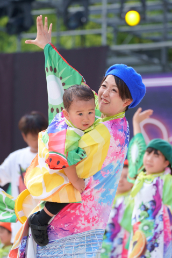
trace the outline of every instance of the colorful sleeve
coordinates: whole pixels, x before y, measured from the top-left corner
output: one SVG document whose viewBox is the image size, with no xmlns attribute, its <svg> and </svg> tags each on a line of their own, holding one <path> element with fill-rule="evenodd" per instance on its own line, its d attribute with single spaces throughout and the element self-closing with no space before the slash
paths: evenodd
<svg viewBox="0 0 172 258">
<path fill-rule="evenodd" d="M 165 175 L 163 187 L 163 197 L 162 195 L 163 204 L 167 205 L 170 209 L 172 213 L 172 196 L 171 192 L 172 186 L 172 177 L 169 173 L 168 175 Z"/>
<path fill-rule="evenodd" d="M 127 158 L 128 156 L 129 166 L 129 174 L 128 181 L 132 183 L 134 183 L 133 180 L 134 182 L 133 178 L 135 178 L 138 174 L 140 172 L 140 168 L 142 168 L 143 164 L 143 158 L 146 148 L 146 144 L 143 135 L 140 133 L 138 133 L 132 138 L 129 144 L 128 153 Z"/>
<path fill-rule="evenodd" d="M 53 120 L 46 131 L 41 133 L 42 137 L 40 137 L 39 146 L 42 148 L 41 146 L 43 145 L 48 149 L 49 153 L 49 154 L 45 161 L 48 165 L 50 169 L 62 169 L 76 164 L 82 160 L 86 157 L 86 155 L 85 151 L 78 146 L 79 142 L 79 141 L 84 133 L 80 130 L 76 128 L 71 128 L 67 126 L 64 119 L 62 119 L 61 114 L 58 114 Z"/>
<path fill-rule="evenodd" d="M 129 197 L 127 204 L 126 202 L 126 207 L 121 221 L 120 224 L 122 227 L 130 233 L 132 229 L 132 214 L 134 207 L 134 199 L 130 198 Z"/>
<path fill-rule="evenodd" d="M 44 49 L 45 61 L 45 68 L 47 84 L 48 98 L 48 103 L 49 125 L 57 113 L 61 112 L 63 108 L 63 94 L 65 89 L 67 89 L 73 85 L 77 84 L 80 85 L 84 80 L 81 74 L 72 67 L 67 62 L 59 53 L 55 47 L 51 44 L 47 44 Z"/>
<path fill-rule="evenodd" d="M 0 221 L 3 222 L 7 222 L 14 223 L 18 220 L 17 219 L 15 212 L 15 201 L 13 197 L 9 195 L 0 188 Z"/>
</svg>

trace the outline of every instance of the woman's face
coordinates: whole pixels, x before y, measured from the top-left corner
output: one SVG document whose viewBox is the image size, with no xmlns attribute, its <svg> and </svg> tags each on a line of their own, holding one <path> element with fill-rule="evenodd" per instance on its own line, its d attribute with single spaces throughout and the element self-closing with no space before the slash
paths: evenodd
<svg viewBox="0 0 172 258">
<path fill-rule="evenodd" d="M 129 104 L 133 101 L 130 99 L 122 100 L 120 96 L 119 95 L 119 91 L 115 81 L 115 77 L 112 75 L 108 75 L 100 87 L 99 92 L 98 90 L 98 95 L 99 109 L 101 112 L 102 113 L 107 116 L 111 116 L 119 113 L 125 111 L 126 106 L 131 105 Z"/>
</svg>

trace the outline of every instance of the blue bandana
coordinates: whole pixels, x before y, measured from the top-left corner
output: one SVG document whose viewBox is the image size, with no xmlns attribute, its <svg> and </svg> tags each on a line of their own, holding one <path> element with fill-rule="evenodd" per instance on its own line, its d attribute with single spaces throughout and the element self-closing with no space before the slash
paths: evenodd
<svg viewBox="0 0 172 258">
<path fill-rule="evenodd" d="M 146 92 L 146 88 L 142 81 L 142 79 L 141 75 L 136 72 L 133 68 L 123 64 L 117 64 L 112 66 L 106 71 L 106 72 L 105 76 L 109 75 L 113 75 L 118 77 L 123 80 L 129 89 L 130 92 L 133 100 L 131 104 L 127 107 L 132 108 L 133 108 L 138 105 L 144 96 Z"/>
</svg>

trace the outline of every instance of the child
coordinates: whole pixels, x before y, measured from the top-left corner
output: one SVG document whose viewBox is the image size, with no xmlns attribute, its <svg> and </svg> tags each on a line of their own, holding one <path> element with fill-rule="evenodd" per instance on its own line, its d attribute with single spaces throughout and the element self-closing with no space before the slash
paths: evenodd
<svg viewBox="0 0 172 258">
<path fill-rule="evenodd" d="M 7 258 L 9 253 L 12 246 L 11 239 L 11 223 L 4 222 L 0 222 L 0 242 L 1 240 L 0 247 L 0 258 Z"/>
<path fill-rule="evenodd" d="M 5 160 L 0 166 L 0 185 L 3 186 L 8 183 L 11 183 L 11 195 L 16 199 L 21 191 L 22 191 L 26 188 L 24 184 L 24 175 L 27 169 L 32 161 L 35 157 L 38 151 L 38 133 L 41 131 L 46 129 L 48 125 L 48 121 L 42 113 L 35 111 L 30 113 L 23 116 L 20 120 L 18 126 L 22 136 L 25 142 L 27 143 L 28 147 L 15 151 L 8 156 Z M 12 224 L 12 242 L 21 225 L 18 221 L 16 224 Z"/>
<path fill-rule="evenodd" d="M 124 211 L 127 205 L 131 198 L 130 193 L 137 174 L 135 174 L 135 168 L 138 165 L 132 163 L 132 159 L 135 158 L 135 153 L 131 152 L 131 147 L 128 151 L 128 156 L 131 161 L 125 160 L 123 169 L 118 186 L 117 191 L 112 210 L 110 216 L 107 228 L 107 232 L 105 236 L 105 239 L 103 243 L 103 248 L 101 258 L 108 257 L 114 257 L 112 258 L 122 257 L 120 258 L 128 257 L 128 246 L 129 236 L 131 225 L 131 221 L 128 221 L 127 217 L 124 215 Z M 139 129 L 135 121 L 136 119 L 139 120 L 139 123 L 150 117 L 152 113 L 152 110 L 146 110 L 142 112 L 140 108 L 135 114 L 133 118 L 133 126 L 134 134 L 137 134 Z M 127 231 L 121 226 L 121 222 L 127 224 Z M 129 178 L 128 170 L 131 173 L 133 178 Z M 107 252 L 104 250 L 108 249 Z"/>
<path fill-rule="evenodd" d="M 130 198 L 130 193 L 133 186 L 133 184 L 127 181 L 128 171 L 128 160 L 125 160 L 124 165 L 118 186 L 112 209 L 110 215 L 106 231 L 105 230 L 104 240 L 102 246 L 102 251 L 101 258 L 108 258 L 106 257 L 116 258 L 120 257 L 121 258 L 127 257 L 128 251 L 126 247 L 126 245 L 129 239 L 129 232 L 125 230 L 125 229 L 121 227 L 120 223 L 123 218 L 124 211 L 129 198 Z"/>
<path fill-rule="evenodd" d="M 139 114 L 142 110 L 138 110 L 135 119 L 135 124 L 137 133 L 132 140 L 132 146 L 141 146 L 140 150 L 144 155 L 142 160 L 144 168 L 139 174 L 130 195 L 134 198 L 133 201 L 129 202 L 125 210 L 125 214 L 131 222 L 129 214 L 132 212 L 132 234 L 129 251 L 129 257 L 139 257 L 144 258 L 149 257 L 172 257 L 172 248 L 171 244 L 172 239 L 170 221 L 171 213 L 168 211 L 172 209 L 172 197 L 171 193 L 172 181 L 172 176 L 165 173 L 165 170 L 168 166 L 171 170 L 172 164 L 172 146 L 167 142 L 161 139 L 154 139 L 146 146 L 146 152 L 143 143 L 143 137 L 141 137 L 139 122 Z M 138 155 L 136 162 L 137 163 L 142 155 Z M 128 228 L 122 223 L 123 227 Z M 133 178 L 133 175 L 129 176 Z M 141 141 L 142 147 L 140 144 Z"/>
<path fill-rule="evenodd" d="M 63 169 L 71 184 L 81 193 L 85 190 L 85 183 L 83 179 L 78 177 L 75 165 L 84 158 L 86 157 L 85 151 L 78 147 L 78 142 L 85 131 L 91 130 L 93 125 L 95 121 L 95 101 L 94 94 L 91 89 L 87 86 L 83 85 L 76 85 L 71 87 L 64 92 L 63 99 L 64 105 L 63 114 L 65 118 L 60 121 L 60 122 L 55 118 L 50 125 L 47 130 L 48 135 L 49 139 L 48 145 L 49 155 L 45 162 L 47 163 L 50 169 L 58 170 Z M 43 230 L 48 225 L 49 220 L 63 208 L 69 203 L 46 202 L 44 209 L 37 213 L 32 215 L 29 219 L 29 223 L 31 227 L 34 239 L 39 245 L 46 245 L 48 242 L 48 236 L 44 242 L 41 237 L 45 232 L 44 230 L 38 232 L 38 230 L 34 231 L 37 228 L 34 226 L 43 226 Z M 66 139 L 65 146 L 69 146 L 65 150 L 66 158 L 64 155 L 61 160 L 61 153 L 59 153 L 59 146 L 55 142 L 62 144 L 62 137 L 65 141 Z M 68 138 L 67 136 L 64 138 L 61 133 L 66 128 L 71 134 L 70 136 L 67 132 Z M 77 138 L 75 133 L 77 128 L 78 137 Z M 56 134 L 60 130 L 60 135 Z M 74 130 L 72 134 L 72 126 Z M 53 136 L 51 135 L 55 133 Z"/>
</svg>

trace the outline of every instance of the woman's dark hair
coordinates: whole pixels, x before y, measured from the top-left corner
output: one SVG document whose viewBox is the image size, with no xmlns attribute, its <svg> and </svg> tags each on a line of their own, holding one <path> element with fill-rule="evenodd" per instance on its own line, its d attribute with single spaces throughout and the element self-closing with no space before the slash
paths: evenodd
<svg viewBox="0 0 172 258">
<path fill-rule="evenodd" d="M 146 153 L 147 151 L 150 155 L 151 152 L 155 152 L 153 153 L 157 155 L 159 154 L 157 149 L 150 147 L 149 146 L 146 150 Z M 171 164 L 169 164 L 168 167 L 170 169 L 171 173 L 172 176 L 172 171 Z M 167 160 L 165 156 L 164 155 L 165 160 Z"/>
<path fill-rule="evenodd" d="M 127 86 L 123 80 L 116 76 L 114 76 L 117 87 L 119 91 L 119 95 L 123 101 L 126 99 L 131 99 L 132 101 L 132 97 L 128 87 Z M 107 77 L 108 76 L 104 77 L 101 83 L 101 86 L 102 84 L 105 80 Z M 126 112 L 128 109 L 128 105 L 126 108 Z"/>
<path fill-rule="evenodd" d="M 75 85 L 65 90 L 63 97 L 64 108 L 65 108 L 68 112 L 71 105 L 74 100 L 79 100 L 88 101 L 92 99 L 95 99 L 94 94 L 90 88 L 88 86 L 84 85 Z"/>
<path fill-rule="evenodd" d="M 18 124 L 19 130 L 26 135 L 29 133 L 34 134 L 38 134 L 39 132 L 44 130 L 47 129 L 48 125 L 48 122 L 45 116 L 40 112 L 36 111 L 32 111 L 31 113 L 27 114 L 24 115 L 20 120 Z"/>
</svg>

